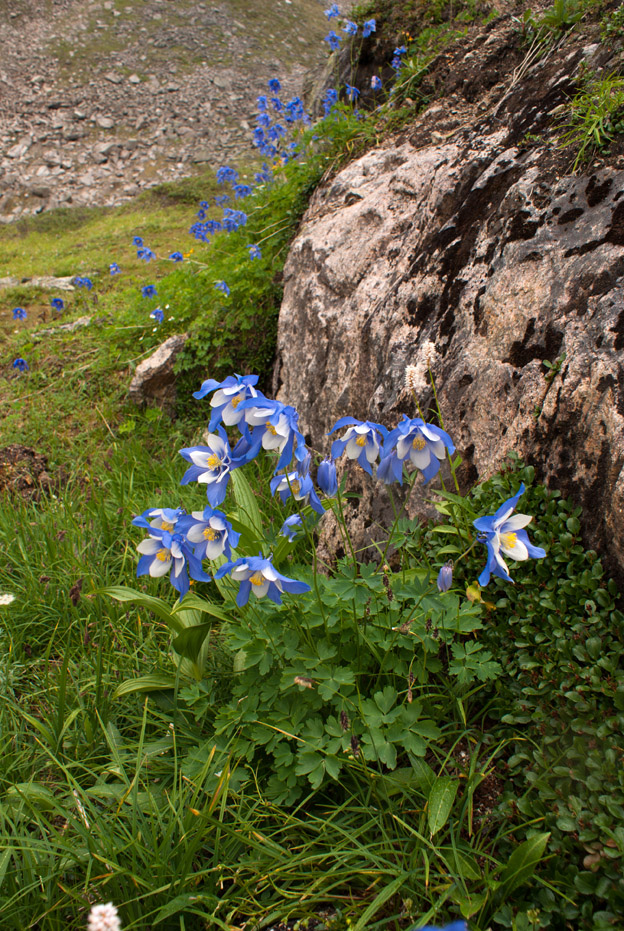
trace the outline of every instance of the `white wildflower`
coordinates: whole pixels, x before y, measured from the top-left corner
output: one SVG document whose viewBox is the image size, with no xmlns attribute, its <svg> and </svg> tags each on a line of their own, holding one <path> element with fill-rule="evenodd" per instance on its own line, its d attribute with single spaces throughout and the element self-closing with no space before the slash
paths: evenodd
<svg viewBox="0 0 624 931">
<path fill-rule="evenodd" d="M 419 348 L 419 362 L 415 365 L 407 365 L 405 371 L 405 388 L 418 394 L 430 388 L 429 371 L 434 368 L 437 351 L 435 344 L 430 341 L 425 341 Z"/>
<path fill-rule="evenodd" d="M 15 600 L 15 595 L 8 593 L 0 593 L 0 605 L 7 605 L 11 603 Z"/>
<path fill-rule="evenodd" d="M 106 904 L 93 906 L 90 913 L 88 921 L 87 931 L 121 931 L 121 925 L 117 910 L 111 902 Z"/>
</svg>

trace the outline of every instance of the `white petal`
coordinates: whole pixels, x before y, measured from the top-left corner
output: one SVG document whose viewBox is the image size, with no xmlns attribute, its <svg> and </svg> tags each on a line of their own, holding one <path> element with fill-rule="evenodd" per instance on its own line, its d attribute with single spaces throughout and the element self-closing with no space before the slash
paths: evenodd
<svg viewBox="0 0 624 931">
<path fill-rule="evenodd" d="M 174 574 L 176 578 L 179 577 L 183 570 L 184 570 L 185 562 L 184 558 L 175 558 L 174 563 Z"/>
<path fill-rule="evenodd" d="M 533 520 L 532 516 L 521 514 L 513 514 L 506 522 L 504 526 L 500 530 L 501 533 L 511 532 L 525 527 Z"/>
<path fill-rule="evenodd" d="M 199 467 L 208 468 L 208 459 L 211 454 L 204 451 L 198 450 L 194 450 L 190 452 L 189 456 L 193 464 Z"/>
<path fill-rule="evenodd" d="M 137 547 L 138 552 L 145 555 L 152 555 L 162 548 L 162 541 L 154 538 L 149 538 L 140 542 Z"/>
<path fill-rule="evenodd" d="M 149 574 L 152 577 L 156 578 L 164 576 L 170 570 L 172 559 L 162 560 L 155 558 L 150 565 Z"/>
<path fill-rule="evenodd" d="M 431 458 L 431 454 L 428 447 L 424 447 L 422 450 L 412 449 L 409 456 L 411 462 L 417 469 L 423 470 L 430 464 Z"/>
<path fill-rule="evenodd" d="M 188 530 L 186 534 L 188 540 L 195 544 L 204 541 L 204 538 L 203 534 L 208 524 L 204 523 L 200 525 L 195 525 Z"/>
<path fill-rule="evenodd" d="M 269 581 L 265 581 L 260 585 L 256 585 L 252 583 L 251 590 L 257 598 L 261 598 L 265 596 L 268 591 L 269 585 Z"/>
<path fill-rule="evenodd" d="M 522 541 L 515 539 L 513 547 L 506 544 L 504 535 L 501 540 L 501 550 L 508 556 L 518 561 L 523 561 L 528 559 L 529 557 L 528 551 L 525 544 Z"/>
</svg>

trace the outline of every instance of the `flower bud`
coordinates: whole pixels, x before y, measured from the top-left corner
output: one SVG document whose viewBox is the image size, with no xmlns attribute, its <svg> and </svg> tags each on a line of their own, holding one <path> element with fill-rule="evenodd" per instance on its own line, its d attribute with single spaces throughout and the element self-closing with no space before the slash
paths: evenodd
<svg viewBox="0 0 624 931">
<path fill-rule="evenodd" d="M 317 475 L 317 483 L 319 487 L 327 496 L 332 497 L 336 495 L 338 488 L 336 469 L 333 458 L 327 458 L 319 464 Z"/>
<path fill-rule="evenodd" d="M 453 579 L 453 564 L 451 560 L 441 567 L 437 579 L 437 584 L 438 590 L 442 593 L 447 592 L 451 587 Z"/>
</svg>

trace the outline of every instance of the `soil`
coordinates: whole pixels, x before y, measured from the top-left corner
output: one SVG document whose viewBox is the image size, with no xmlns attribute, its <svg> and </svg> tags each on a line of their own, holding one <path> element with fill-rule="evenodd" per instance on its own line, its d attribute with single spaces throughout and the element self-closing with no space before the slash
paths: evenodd
<svg viewBox="0 0 624 931">
<path fill-rule="evenodd" d="M 58 473 L 53 481 L 47 470 L 47 458 L 33 449 L 19 444 L 14 444 L 0 449 L 0 494 L 11 492 L 20 495 L 23 499 L 38 500 L 44 494 L 49 494 L 63 481 L 63 477 Z"/>
<path fill-rule="evenodd" d="M 328 29 L 321 0 L 271 0 L 267 5 L 251 0 L 43 0 L 0 1 L 0 223 L 62 205 L 113 205 L 128 199 L 149 186 L 186 176 L 251 154 L 257 95 L 266 91 L 267 80 L 277 77 L 282 83 L 282 100 L 302 94 L 306 77 L 327 59 L 327 47 L 322 40 Z"/>
</svg>

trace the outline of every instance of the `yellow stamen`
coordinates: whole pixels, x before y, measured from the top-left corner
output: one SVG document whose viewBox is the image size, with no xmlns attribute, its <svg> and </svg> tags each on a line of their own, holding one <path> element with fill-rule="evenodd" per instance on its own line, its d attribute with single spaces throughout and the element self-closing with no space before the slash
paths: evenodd
<svg viewBox="0 0 624 931">
<path fill-rule="evenodd" d="M 234 397 L 231 402 L 232 409 L 236 409 L 240 403 L 242 399 L 242 395 L 241 395 Z"/>
<path fill-rule="evenodd" d="M 366 445 L 367 440 L 366 436 L 359 436 L 356 441 L 356 445 L 362 447 Z"/>
<path fill-rule="evenodd" d="M 206 540 L 213 542 L 219 538 L 218 532 L 211 528 L 208 528 L 203 531 L 203 535 Z"/>
<path fill-rule="evenodd" d="M 272 424 L 268 423 L 266 425 L 266 429 L 271 435 L 276 436 L 277 434 L 277 430 Z"/>
<path fill-rule="evenodd" d="M 412 445 L 414 449 L 418 451 L 422 451 L 426 446 L 426 441 L 421 435 L 417 435 L 414 439 Z"/>
<path fill-rule="evenodd" d="M 170 559 L 170 552 L 167 548 L 163 548 L 158 550 L 156 554 L 156 558 L 160 561 L 164 562 Z"/>
<path fill-rule="evenodd" d="M 164 521 L 163 521 L 161 525 L 161 529 L 164 531 L 170 532 L 174 529 L 174 525 L 168 522 Z"/>
<path fill-rule="evenodd" d="M 250 577 L 249 581 L 253 584 L 251 585 L 259 586 L 263 585 L 265 581 L 264 577 L 261 571 L 257 571 Z"/>
<path fill-rule="evenodd" d="M 298 480 L 291 481 L 290 486 L 293 495 L 295 495 L 299 494 L 300 490 L 300 484 Z"/>
<path fill-rule="evenodd" d="M 220 459 L 217 455 L 213 453 L 208 458 L 207 462 L 208 468 L 212 469 L 212 470 L 216 469 L 220 467 L 222 463 Z"/>
<path fill-rule="evenodd" d="M 501 541 L 504 546 L 509 549 L 515 548 L 517 539 L 517 534 L 514 532 L 509 532 L 501 535 Z"/>
</svg>

